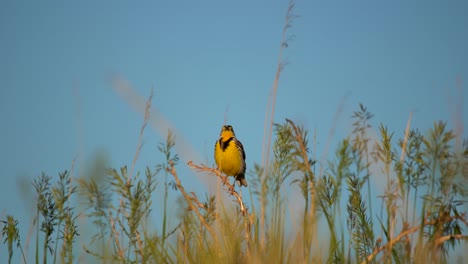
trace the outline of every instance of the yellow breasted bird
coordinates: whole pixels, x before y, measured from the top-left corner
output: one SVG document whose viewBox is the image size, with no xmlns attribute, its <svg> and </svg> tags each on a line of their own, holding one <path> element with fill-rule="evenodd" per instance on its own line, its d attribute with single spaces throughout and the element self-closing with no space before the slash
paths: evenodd
<svg viewBox="0 0 468 264">
<path fill-rule="evenodd" d="M 236 139 L 233 127 L 229 125 L 223 126 L 221 131 L 219 140 L 215 143 L 214 158 L 219 170 L 228 176 L 234 176 L 236 181 L 238 182 L 239 186 L 247 186 L 247 182 L 245 178 L 246 165 L 245 162 L 245 154 L 242 143 Z"/>
</svg>

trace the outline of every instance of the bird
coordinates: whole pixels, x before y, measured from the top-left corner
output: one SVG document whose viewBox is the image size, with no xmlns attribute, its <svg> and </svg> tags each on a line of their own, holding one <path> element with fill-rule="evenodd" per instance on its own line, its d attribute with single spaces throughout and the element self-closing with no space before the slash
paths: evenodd
<svg viewBox="0 0 468 264">
<path fill-rule="evenodd" d="M 244 149 L 242 143 L 236 138 L 233 127 L 230 125 L 224 125 L 222 127 L 219 139 L 215 142 L 214 157 L 217 166 L 219 170 L 228 176 L 234 176 L 239 186 L 248 186 L 245 176 L 246 167 L 245 158 L 246 157 Z"/>
</svg>

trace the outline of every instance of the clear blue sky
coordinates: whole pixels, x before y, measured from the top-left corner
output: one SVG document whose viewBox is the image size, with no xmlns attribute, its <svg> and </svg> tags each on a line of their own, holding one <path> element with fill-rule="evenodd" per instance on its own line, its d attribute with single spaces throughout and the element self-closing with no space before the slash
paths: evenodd
<svg viewBox="0 0 468 264">
<path fill-rule="evenodd" d="M 140 95 L 148 96 L 153 85 L 155 94 L 153 105 L 197 151 L 202 162 L 212 162 L 212 149 L 227 110 L 228 123 L 233 125 L 247 152 L 247 166 L 261 162 L 261 148 L 266 103 L 274 79 L 287 1 L 264 1 L 70 1 L 2 1 L 0 11 L 0 118 L 2 125 L 0 132 L 0 155 L 2 183 L 0 187 L 0 215 L 10 214 L 30 220 L 30 204 L 24 200 L 17 186 L 18 179 L 30 180 L 42 171 L 55 176 L 60 171 L 70 168 L 72 160 L 80 153 L 77 168 L 80 172 L 98 149 L 108 153 L 110 166 L 131 165 L 143 117 L 112 89 L 110 76 L 117 74 L 131 83 Z M 348 95 L 337 123 L 335 142 L 350 131 L 350 116 L 361 101 L 376 115 L 373 124 L 384 123 L 400 138 L 410 112 L 415 111 L 412 126 L 426 130 L 435 121 L 441 119 L 453 124 L 451 108 L 460 95 L 456 89 L 457 77 L 463 81 L 463 100 L 467 103 L 468 63 L 468 2 L 461 1 L 297 1 L 295 13 L 301 17 L 295 20 L 290 32 L 296 36 L 284 53 L 288 63 L 280 79 L 275 120 L 281 122 L 287 117 L 318 133 L 318 157 L 322 153 L 335 114 L 344 95 Z M 149 126 L 144 136 L 145 144 L 136 169 L 154 165 L 161 158 L 156 152 L 156 144 L 164 138 Z M 182 168 L 186 185 L 200 186 L 200 181 Z M 466 106 L 463 110 L 464 122 L 468 114 Z M 203 198 L 203 187 L 197 187 Z"/>
</svg>

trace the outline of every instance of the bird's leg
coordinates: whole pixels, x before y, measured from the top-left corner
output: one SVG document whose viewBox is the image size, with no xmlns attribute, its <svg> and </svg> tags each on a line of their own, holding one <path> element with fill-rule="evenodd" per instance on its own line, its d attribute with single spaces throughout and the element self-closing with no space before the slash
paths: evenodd
<svg viewBox="0 0 468 264">
<path fill-rule="evenodd" d="M 235 177 L 234 180 L 232 184 L 229 188 L 230 195 L 231 194 L 235 193 L 234 192 L 235 185 L 236 181 Z"/>
</svg>

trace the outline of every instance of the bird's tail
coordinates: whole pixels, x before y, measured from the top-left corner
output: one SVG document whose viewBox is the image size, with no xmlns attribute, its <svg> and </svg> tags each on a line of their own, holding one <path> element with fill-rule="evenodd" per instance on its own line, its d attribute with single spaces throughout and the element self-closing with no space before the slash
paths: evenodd
<svg viewBox="0 0 468 264">
<path fill-rule="evenodd" d="M 239 186 L 243 186 L 247 187 L 248 186 L 247 182 L 245 178 L 245 174 L 240 174 L 236 176 L 236 180 Z"/>
</svg>

